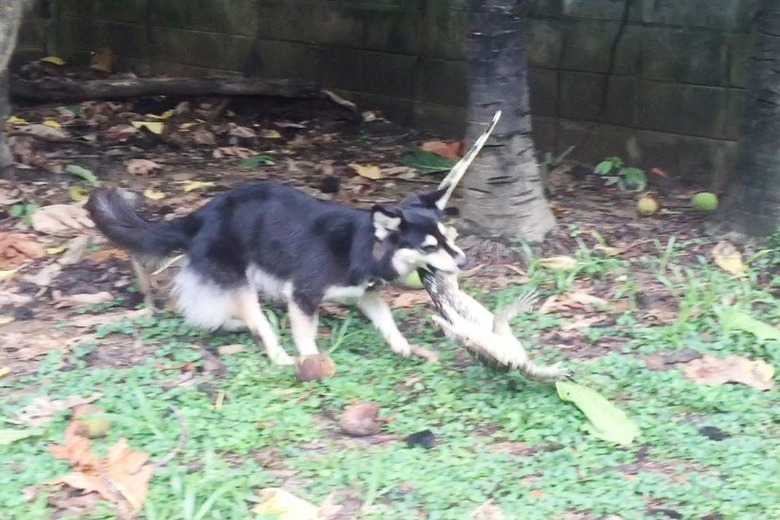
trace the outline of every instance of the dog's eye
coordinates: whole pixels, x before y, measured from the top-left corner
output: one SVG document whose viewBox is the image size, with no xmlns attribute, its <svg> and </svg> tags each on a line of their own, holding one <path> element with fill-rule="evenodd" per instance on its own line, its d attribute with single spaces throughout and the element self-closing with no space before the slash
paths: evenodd
<svg viewBox="0 0 780 520">
<path fill-rule="evenodd" d="M 421 248 L 423 252 L 428 253 L 433 253 L 437 251 L 438 249 L 438 245 L 426 245 L 428 246 L 424 246 Z"/>
</svg>

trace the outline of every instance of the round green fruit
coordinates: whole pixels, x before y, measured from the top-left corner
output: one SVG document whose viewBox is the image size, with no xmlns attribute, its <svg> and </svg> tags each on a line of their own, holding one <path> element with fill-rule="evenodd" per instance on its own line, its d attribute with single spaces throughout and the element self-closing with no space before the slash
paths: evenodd
<svg viewBox="0 0 780 520">
<path fill-rule="evenodd" d="M 74 408 L 72 415 L 73 422 L 78 424 L 80 432 L 90 438 L 96 438 L 105 436 L 111 425 L 111 421 L 106 418 L 94 415 L 105 413 L 101 410 L 93 405 L 81 405 Z"/>
<path fill-rule="evenodd" d="M 656 198 L 648 196 L 643 196 L 637 201 L 636 212 L 641 216 L 649 216 L 653 215 L 658 212 L 660 208 L 660 204 Z"/>
<path fill-rule="evenodd" d="M 415 270 L 408 275 L 403 282 L 406 287 L 418 289 L 423 287 L 423 285 L 420 277 L 418 271 Z"/>
<path fill-rule="evenodd" d="M 707 212 L 714 211 L 718 206 L 718 199 L 716 195 L 712 193 L 708 192 L 700 192 L 695 195 L 692 200 L 693 207 L 699 211 Z"/>
</svg>

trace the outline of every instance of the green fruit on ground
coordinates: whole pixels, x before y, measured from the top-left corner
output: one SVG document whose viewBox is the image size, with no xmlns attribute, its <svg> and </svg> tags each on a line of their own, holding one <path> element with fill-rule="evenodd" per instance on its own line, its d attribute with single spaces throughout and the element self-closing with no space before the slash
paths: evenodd
<svg viewBox="0 0 780 520">
<path fill-rule="evenodd" d="M 88 404 L 78 406 L 73 410 L 72 417 L 73 422 L 78 425 L 80 434 L 85 435 L 89 438 L 95 438 L 105 436 L 110 427 L 111 423 L 109 419 L 94 415 L 105 413 L 97 407 Z"/>
<path fill-rule="evenodd" d="M 422 288 L 423 285 L 418 272 L 416 270 L 412 272 L 404 279 L 403 284 L 404 285 L 411 288 Z"/>
<path fill-rule="evenodd" d="M 697 210 L 706 212 L 713 211 L 718 207 L 718 199 L 716 195 L 712 193 L 708 192 L 700 192 L 695 195 L 692 200 L 693 207 Z"/>
<path fill-rule="evenodd" d="M 658 212 L 660 208 L 660 204 L 656 198 L 649 196 L 644 196 L 638 199 L 636 209 L 637 213 L 642 216 L 650 216 Z"/>
</svg>

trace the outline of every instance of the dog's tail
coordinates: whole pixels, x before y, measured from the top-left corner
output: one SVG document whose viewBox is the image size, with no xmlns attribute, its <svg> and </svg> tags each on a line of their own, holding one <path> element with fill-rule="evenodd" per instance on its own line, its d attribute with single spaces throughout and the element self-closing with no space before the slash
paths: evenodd
<svg viewBox="0 0 780 520">
<path fill-rule="evenodd" d="M 122 248 L 132 253 L 151 259 L 159 259 L 165 257 L 174 251 L 187 249 L 199 226 L 197 218 L 191 215 L 166 221 L 158 221 L 154 222 L 143 219 L 136 211 L 143 203 L 143 199 L 139 196 L 127 191 L 117 189 L 99 188 L 94 190 L 85 206 L 96 226 L 105 236 Z"/>
</svg>

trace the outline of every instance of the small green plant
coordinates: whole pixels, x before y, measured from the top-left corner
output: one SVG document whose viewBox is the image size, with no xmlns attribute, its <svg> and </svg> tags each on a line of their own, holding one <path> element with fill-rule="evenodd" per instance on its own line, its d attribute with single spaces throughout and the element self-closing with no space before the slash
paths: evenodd
<svg viewBox="0 0 780 520">
<path fill-rule="evenodd" d="M 40 206 L 33 204 L 22 203 L 12 205 L 10 213 L 12 217 L 18 218 L 22 220 L 25 224 L 29 226 L 32 224 L 31 217 L 39 208 Z"/>
<path fill-rule="evenodd" d="M 557 156 L 554 156 L 551 152 L 547 152 L 544 157 L 544 160 L 539 164 L 540 174 L 545 191 L 552 193 L 554 192 L 554 188 L 549 181 L 549 176 L 550 172 L 561 164 L 565 158 L 577 147 L 573 146 L 569 146 L 564 152 Z"/>
<path fill-rule="evenodd" d="M 616 185 L 622 190 L 633 192 L 639 192 L 644 190 L 647 185 L 647 177 L 645 171 L 639 168 L 633 167 L 626 167 L 624 161 L 619 157 L 608 157 L 596 165 L 593 172 L 605 179 L 605 186 Z"/>
</svg>

